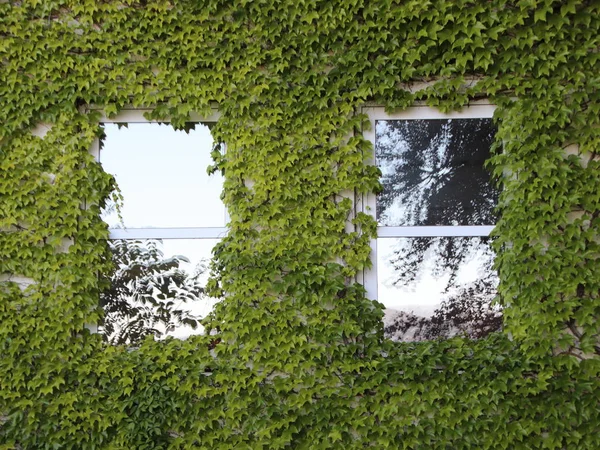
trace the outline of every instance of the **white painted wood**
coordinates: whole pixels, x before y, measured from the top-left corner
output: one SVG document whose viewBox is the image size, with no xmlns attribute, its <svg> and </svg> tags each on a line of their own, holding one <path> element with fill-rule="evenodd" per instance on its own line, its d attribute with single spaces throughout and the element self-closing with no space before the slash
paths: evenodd
<svg viewBox="0 0 600 450">
<path fill-rule="evenodd" d="M 169 118 L 158 120 L 148 120 L 143 114 L 153 110 L 147 108 L 139 109 L 128 108 L 122 110 L 113 117 L 107 117 L 105 113 L 101 109 L 97 109 L 101 114 L 100 123 L 162 123 L 169 122 Z M 211 108 L 211 114 L 208 116 L 201 116 L 198 114 L 190 113 L 189 121 L 192 122 L 208 123 L 213 122 L 217 122 L 220 117 L 220 113 L 217 108 Z"/>
<path fill-rule="evenodd" d="M 378 227 L 378 238 L 384 238 L 419 237 L 458 237 L 481 236 L 489 236 L 494 227 L 493 225 L 490 226 L 412 226 Z"/>
<path fill-rule="evenodd" d="M 129 228 L 109 229 L 109 239 L 219 239 L 225 237 L 227 233 L 227 227 L 200 227 L 198 228 Z"/>
<path fill-rule="evenodd" d="M 496 107 L 495 105 L 478 103 L 467 106 L 461 110 L 444 113 L 435 108 L 425 105 L 410 107 L 405 110 L 390 114 L 386 113 L 384 107 L 366 107 L 362 108 L 362 112 L 368 115 L 372 130 L 373 137 L 374 139 L 375 123 L 378 120 L 402 120 L 435 119 L 457 119 L 480 118 L 492 118 Z M 374 140 L 368 139 L 374 142 Z"/>
</svg>

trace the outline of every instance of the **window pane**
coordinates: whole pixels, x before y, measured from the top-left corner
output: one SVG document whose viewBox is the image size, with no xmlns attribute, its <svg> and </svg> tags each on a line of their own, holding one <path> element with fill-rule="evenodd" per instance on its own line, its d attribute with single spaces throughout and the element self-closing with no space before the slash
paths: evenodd
<svg viewBox="0 0 600 450">
<path fill-rule="evenodd" d="M 114 240 L 109 242 L 112 251 L 115 270 L 111 277 L 111 287 L 101 294 L 101 303 L 105 312 L 105 318 L 100 330 L 110 343 L 136 345 L 147 335 L 153 335 L 159 338 L 170 336 L 183 338 L 193 334 L 202 333 L 202 328 L 197 322 L 211 311 L 217 299 L 210 298 L 204 293 L 208 275 L 208 266 L 211 256 L 211 252 L 218 240 L 172 240 Z"/>
<path fill-rule="evenodd" d="M 484 162 L 488 159 L 495 132 L 491 119 L 427 119 L 423 120 L 377 120 L 376 125 L 375 152 L 377 164 L 382 173 L 383 192 L 377 196 L 377 219 L 380 226 L 457 225 L 491 225 L 495 223 L 493 209 L 497 203 L 498 191 L 491 183 L 489 174 L 484 167 Z"/>
<path fill-rule="evenodd" d="M 386 307 L 385 326 L 386 335 L 393 340 L 404 341 L 417 341 L 451 337 L 457 335 L 467 335 L 472 338 L 478 338 L 501 328 L 501 314 L 498 308 L 490 305 L 496 294 L 497 276 L 492 267 L 493 259 L 489 238 L 475 237 L 428 237 L 424 238 L 381 238 L 377 240 L 378 298 Z"/>
<path fill-rule="evenodd" d="M 213 139 L 207 126 L 198 123 L 189 133 L 174 130 L 169 124 L 145 123 L 135 123 L 119 129 L 118 124 L 104 124 L 105 136 L 100 153 L 100 160 L 105 170 L 114 175 L 124 199 L 122 209 L 123 225 L 128 228 L 215 227 L 225 227 L 225 209 L 220 197 L 222 186 L 222 177 L 217 174 L 209 176 L 206 171 L 212 160 L 210 155 L 213 145 Z M 113 204 L 102 217 L 113 228 L 121 226 Z"/>
</svg>

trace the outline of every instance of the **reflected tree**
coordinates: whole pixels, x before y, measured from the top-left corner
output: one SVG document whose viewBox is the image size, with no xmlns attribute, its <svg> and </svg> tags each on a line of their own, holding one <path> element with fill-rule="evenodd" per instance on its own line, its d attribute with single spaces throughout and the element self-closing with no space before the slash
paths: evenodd
<svg viewBox="0 0 600 450">
<path fill-rule="evenodd" d="M 376 159 L 382 173 L 383 192 L 377 197 L 377 218 L 380 225 L 390 226 L 455 225 L 486 225 L 495 223 L 494 209 L 498 198 L 498 190 L 490 181 L 490 175 L 483 165 L 490 155 L 490 148 L 494 140 L 495 129 L 490 119 L 432 119 L 428 120 L 406 120 L 378 121 L 376 131 Z"/>
<path fill-rule="evenodd" d="M 160 338 L 182 324 L 195 328 L 199 325 L 199 318 L 193 315 L 186 306 L 203 298 L 205 290 L 199 278 L 207 268 L 202 265 L 197 266 L 193 274 L 189 274 L 180 268 L 180 263 L 190 261 L 183 256 L 164 257 L 161 240 L 114 240 L 109 242 L 115 269 L 110 278 L 110 286 L 101 295 L 101 305 L 104 310 L 104 318 L 100 328 L 105 340 L 112 344 L 138 345 L 148 334 Z"/>
<path fill-rule="evenodd" d="M 377 222 L 383 226 L 472 225 L 489 225 L 495 223 L 494 208 L 497 202 L 499 191 L 491 182 L 489 173 L 483 166 L 489 156 L 495 130 L 491 119 L 431 119 L 427 120 L 400 120 L 378 121 L 376 129 L 376 160 L 382 172 L 383 191 L 377 197 Z M 399 246 L 390 262 L 398 275 L 394 285 L 406 285 L 414 282 L 426 259 L 435 262 L 434 274 L 450 273 L 449 286 L 453 285 L 460 265 L 475 254 L 479 254 L 485 265 L 491 267 L 489 261 L 493 256 L 487 239 L 416 238 L 406 240 L 406 245 Z"/>
<path fill-rule="evenodd" d="M 377 196 L 377 219 L 380 226 L 492 225 L 496 220 L 494 210 L 499 194 L 484 166 L 485 161 L 489 158 L 495 132 L 491 119 L 429 119 L 425 120 L 390 120 L 377 122 L 375 152 L 378 165 L 382 172 L 383 191 Z M 493 254 L 489 238 L 477 237 L 460 238 L 450 237 L 418 237 L 397 241 L 389 261 L 394 270 L 393 284 L 400 287 L 409 286 L 417 281 L 425 273 L 436 278 L 447 276 L 446 298 L 430 318 L 423 318 L 404 312 L 386 324 L 386 334 L 399 340 L 422 340 L 464 334 L 475 339 L 501 328 L 501 312 L 490 305 L 496 293 L 497 277 L 493 268 Z M 471 284 L 460 284 L 460 269 L 473 262 L 477 261 L 479 279 Z"/>
</svg>

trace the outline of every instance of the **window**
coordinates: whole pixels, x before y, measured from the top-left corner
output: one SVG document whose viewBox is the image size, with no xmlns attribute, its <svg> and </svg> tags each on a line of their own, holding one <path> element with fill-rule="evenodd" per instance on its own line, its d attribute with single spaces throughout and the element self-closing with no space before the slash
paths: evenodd
<svg viewBox="0 0 600 450">
<path fill-rule="evenodd" d="M 218 174 L 209 176 L 206 169 L 212 162 L 213 141 L 208 123 L 215 122 L 218 116 L 217 112 L 207 120 L 190 123 L 187 130 L 175 130 L 170 124 L 147 121 L 143 116 L 143 111 L 129 109 L 115 118 L 102 120 L 104 135 L 93 151 L 105 170 L 114 176 L 119 186 L 121 201 L 107 205 L 102 217 L 109 224 L 112 253 L 116 268 L 111 279 L 111 288 L 102 295 L 101 301 L 105 310 L 105 319 L 100 328 L 110 342 L 132 344 L 147 335 L 184 337 L 201 331 L 196 322 L 208 313 L 217 300 L 208 298 L 204 291 L 212 249 L 226 233 L 227 213 L 220 198 L 223 180 Z"/>
<path fill-rule="evenodd" d="M 366 108 L 372 129 L 364 134 L 374 145 L 374 163 L 381 169 L 383 192 L 363 199 L 364 210 L 374 215 L 378 223 L 378 239 L 372 243 L 373 269 L 364 273 L 364 283 L 370 297 L 378 300 L 386 306 L 385 326 L 387 335 L 395 340 L 414 341 L 464 334 L 477 338 L 499 328 L 501 324 L 500 312 L 490 304 L 495 296 L 497 277 L 492 267 L 493 259 L 489 236 L 495 222 L 494 211 L 499 194 L 483 164 L 489 157 L 495 131 L 491 118 L 495 107 L 489 105 L 475 105 L 447 115 L 428 107 L 415 107 L 399 114 L 387 115 L 382 108 Z"/>
</svg>

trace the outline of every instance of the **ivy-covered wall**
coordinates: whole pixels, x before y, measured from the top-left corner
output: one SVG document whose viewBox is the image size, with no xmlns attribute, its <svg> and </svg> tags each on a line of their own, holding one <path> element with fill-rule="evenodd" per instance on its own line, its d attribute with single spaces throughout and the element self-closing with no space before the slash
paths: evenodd
<svg viewBox="0 0 600 450">
<path fill-rule="evenodd" d="M 130 0 L 33 0 L 0 2 L 0 449 L 74 448 L 408 448 L 413 449 L 512 448 L 600 449 L 600 324 L 600 169 L 599 3 L 594 0 L 406 0 L 260 0 Z M 365 164 L 373 148 L 360 134 L 366 118 L 358 112 L 367 101 L 400 110 L 420 101 L 447 111 L 484 97 L 497 105 L 498 146 L 490 164 L 503 187 L 495 233 L 501 302 L 505 307 L 505 331 L 479 341 L 458 340 L 398 345 L 383 339 L 380 305 L 369 300 L 354 276 L 369 263 L 369 240 L 376 234 L 373 218 L 359 214 L 353 219 L 354 231 L 345 230 L 354 205 L 342 193 L 362 194 L 378 189 L 378 170 Z M 88 151 L 100 131 L 98 107 L 111 115 L 128 106 L 153 108 L 150 116 L 182 126 L 191 113 L 207 114 L 214 103 L 223 114 L 212 134 L 229 148 L 225 157 L 215 152 L 215 169 L 225 173 L 224 200 L 231 216 L 230 232 L 216 250 L 212 291 L 225 296 L 206 325 L 217 335 L 145 343 L 138 350 L 106 346 L 84 326 L 99 321 L 98 297 L 110 268 L 106 227 L 98 215 L 114 184 Z"/>
</svg>

